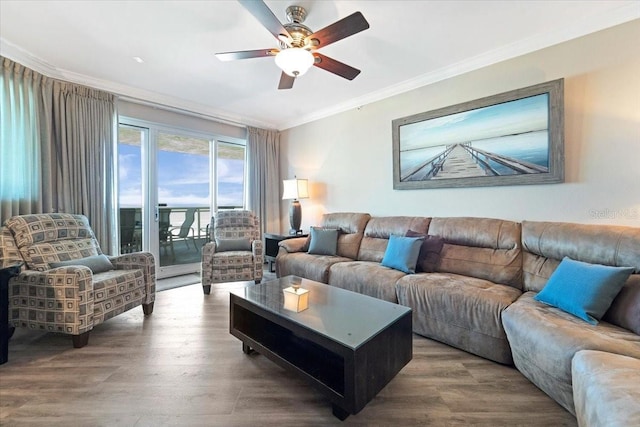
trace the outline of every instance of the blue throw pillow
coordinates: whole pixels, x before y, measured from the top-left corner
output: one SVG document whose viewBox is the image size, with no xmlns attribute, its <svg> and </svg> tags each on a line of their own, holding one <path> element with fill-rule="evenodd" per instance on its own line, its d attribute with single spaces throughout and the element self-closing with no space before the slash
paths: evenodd
<svg viewBox="0 0 640 427">
<path fill-rule="evenodd" d="M 602 318 L 634 269 L 630 267 L 614 267 L 582 262 L 565 257 L 553 273 L 545 286 L 533 299 L 555 307 L 574 315 L 594 325 Z"/>
<path fill-rule="evenodd" d="M 336 256 L 337 252 L 338 229 L 330 229 L 311 227 L 310 232 L 310 243 L 308 253 L 311 254 Z"/>
<path fill-rule="evenodd" d="M 391 235 L 381 264 L 386 267 L 392 268 L 409 274 L 415 273 L 416 264 L 424 238 L 416 238 L 392 235 Z"/>
</svg>

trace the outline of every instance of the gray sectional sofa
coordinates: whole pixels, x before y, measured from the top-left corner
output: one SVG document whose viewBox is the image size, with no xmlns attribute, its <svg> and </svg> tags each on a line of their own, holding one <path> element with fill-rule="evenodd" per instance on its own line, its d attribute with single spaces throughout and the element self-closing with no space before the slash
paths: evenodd
<svg viewBox="0 0 640 427">
<path fill-rule="evenodd" d="M 376 217 L 363 213 L 331 213 L 323 216 L 320 227 L 340 229 L 335 256 L 308 254 L 309 238 L 298 238 L 281 241 L 275 270 L 279 277 L 292 274 L 412 307 L 414 332 L 497 362 L 514 366 L 539 388 L 576 416 L 581 426 L 601 425 L 607 410 L 614 411 L 618 420 L 636 420 L 640 409 L 640 400 L 621 408 L 613 397 L 603 401 L 600 394 L 576 392 L 576 385 L 572 380 L 572 363 L 576 354 L 586 349 L 640 360 L 640 228 L 525 221 L 521 223 L 497 219 L 478 218 Z M 580 261 L 605 265 L 633 267 L 635 270 L 601 321 L 596 326 L 534 299 L 565 256 Z M 380 265 L 391 235 L 405 235 L 409 230 L 441 238 L 444 243 L 432 271 L 409 274 Z M 640 392 L 640 371 L 616 377 L 616 389 L 637 396 Z M 584 416 L 583 408 L 595 405 L 590 399 L 598 399 L 599 415 Z M 579 363 L 582 373 L 590 365 Z M 612 376 L 617 365 L 611 362 Z M 581 391 L 587 386 L 580 382 Z"/>
</svg>

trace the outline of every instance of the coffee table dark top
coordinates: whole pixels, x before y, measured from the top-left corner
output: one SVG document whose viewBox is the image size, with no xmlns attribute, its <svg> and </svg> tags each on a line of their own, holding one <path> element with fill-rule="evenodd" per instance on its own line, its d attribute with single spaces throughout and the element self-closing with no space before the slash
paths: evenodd
<svg viewBox="0 0 640 427">
<path fill-rule="evenodd" d="M 282 278 L 242 289 L 230 291 L 235 295 L 264 309 L 273 312 L 315 332 L 353 349 L 357 348 L 386 327 L 411 310 L 410 308 L 402 306 L 375 298 L 294 276 L 287 276 Z M 284 300 L 283 289 L 295 284 L 300 284 L 301 288 L 309 290 L 309 308 L 300 312 L 291 311 L 284 308 Z"/>
</svg>

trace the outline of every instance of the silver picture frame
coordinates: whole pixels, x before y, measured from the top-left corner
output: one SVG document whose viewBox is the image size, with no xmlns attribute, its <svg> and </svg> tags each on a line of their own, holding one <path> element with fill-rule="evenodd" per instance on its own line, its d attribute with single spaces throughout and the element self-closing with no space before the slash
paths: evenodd
<svg viewBox="0 0 640 427">
<path fill-rule="evenodd" d="M 398 190 L 436 188 L 564 183 L 564 78 L 398 119 L 392 120 L 393 150 L 393 186 Z"/>
</svg>

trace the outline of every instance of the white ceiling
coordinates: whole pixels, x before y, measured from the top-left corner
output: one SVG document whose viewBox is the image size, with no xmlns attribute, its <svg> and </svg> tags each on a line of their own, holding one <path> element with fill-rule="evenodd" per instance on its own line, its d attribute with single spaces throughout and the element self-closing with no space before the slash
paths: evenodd
<svg viewBox="0 0 640 427">
<path fill-rule="evenodd" d="M 426 1 L 266 0 L 267 4 L 281 21 L 286 23 L 285 8 L 293 4 L 305 7 L 309 13 L 305 25 L 316 31 L 356 11 L 361 11 L 370 24 L 369 29 L 321 49 L 322 53 L 363 71 L 354 81 L 348 81 L 316 67 L 298 79 L 291 90 L 277 90 L 280 72 L 271 57 L 221 63 L 213 53 L 277 47 L 276 39 L 236 1 L 28 1 L 0 0 L 0 54 L 45 74 L 107 90 L 130 99 L 138 99 L 212 116 L 234 122 L 268 128 L 284 129 L 355 107 L 443 79 L 555 44 L 640 17 L 640 1 L 541 1 Z M 143 63 L 135 62 L 134 57 L 143 58 Z"/>
</svg>

